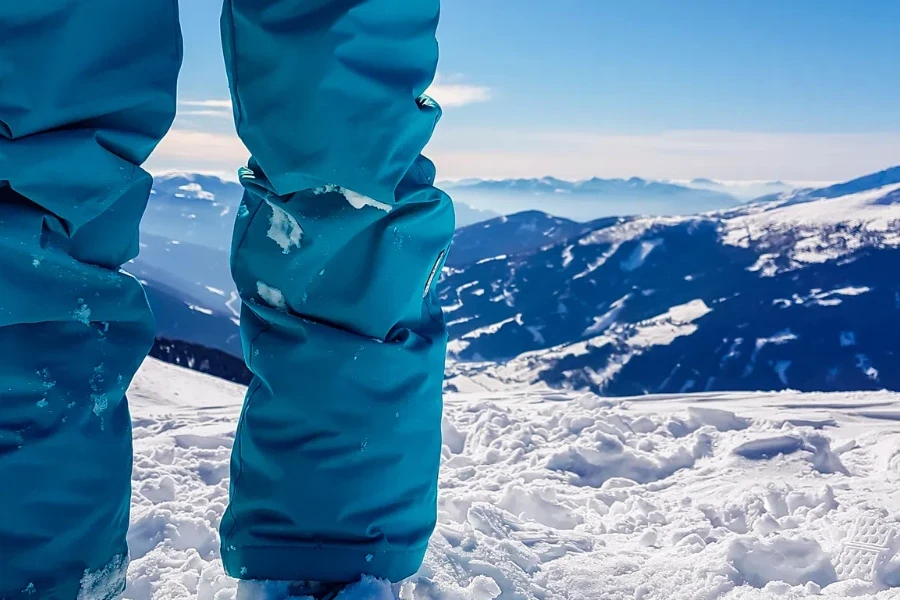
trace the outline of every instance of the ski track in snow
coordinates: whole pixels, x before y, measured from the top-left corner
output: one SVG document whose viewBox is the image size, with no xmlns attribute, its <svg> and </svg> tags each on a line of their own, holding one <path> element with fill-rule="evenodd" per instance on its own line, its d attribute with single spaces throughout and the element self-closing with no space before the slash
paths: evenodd
<svg viewBox="0 0 900 600">
<path fill-rule="evenodd" d="M 499 392 L 447 393 L 438 526 L 417 583 L 402 587 L 402 600 L 712 600 L 759 600 L 771 598 L 860 598 L 883 600 L 900 598 L 900 563 L 892 522 L 900 506 L 900 394 L 709 393 L 696 395 L 609 399 L 567 391 L 523 387 Z M 134 488 L 129 542 L 132 558 L 125 597 L 134 600 L 234 600 L 237 583 L 224 575 L 219 557 L 217 526 L 227 503 L 229 454 L 245 388 L 150 359 L 146 361 L 129 391 L 135 438 Z M 341 596 L 342 600 L 384 600 L 387 588 L 369 580 Z"/>
</svg>

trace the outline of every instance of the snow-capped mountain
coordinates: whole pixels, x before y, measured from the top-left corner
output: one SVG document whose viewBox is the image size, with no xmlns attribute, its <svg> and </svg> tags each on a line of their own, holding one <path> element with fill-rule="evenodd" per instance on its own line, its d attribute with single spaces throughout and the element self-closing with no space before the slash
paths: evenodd
<svg viewBox="0 0 900 600">
<path fill-rule="evenodd" d="M 653 215 L 691 214 L 736 206 L 741 202 L 734 196 L 724 191 L 633 177 L 629 179 L 609 179 L 593 178 L 588 180 L 572 182 L 549 177 L 537 179 L 477 180 L 466 180 L 444 184 L 454 198 L 477 208 L 487 208 L 507 214 L 536 210 L 579 221 L 587 221 L 603 217 L 642 214 Z"/>
<path fill-rule="evenodd" d="M 450 386 L 460 388 L 542 383 L 553 387 L 582 388 L 613 395 L 734 389 L 799 390 L 900 389 L 900 372 L 895 367 L 900 351 L 896 326 L 900 311 L 900 167 L 820 190 L 804 191 L 726 211 L 690 217 L 642 218 L 597 224 L 589 230 L 518 253 L 500 253 L 490 244 L 482 255 L 469 251 L 467 264 L 457 263 L 446 269 L 439 288 L 450 322 L 452 364 Z"/>
</svg>

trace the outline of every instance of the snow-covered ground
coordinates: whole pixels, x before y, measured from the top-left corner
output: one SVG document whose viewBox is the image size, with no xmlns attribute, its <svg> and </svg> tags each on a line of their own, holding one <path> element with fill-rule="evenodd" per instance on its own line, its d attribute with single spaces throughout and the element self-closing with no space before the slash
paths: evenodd
<svg viewBox="0 0 900 600">
<path fill-rule="evenodd" d="M 730 393 L 614 399 L 537 389 L 447 394 L 439 524 L 418 583 L 403 586 L 403 600 L 577 599 L 582 600 L 754 600 L 766 598 L 900 598 L 900 561 L 900 538 L 894 539 L 895 518 L 900 512 L 900 394 L 772 394 Z M 127 599 L 234 599 L 236 582 L 225 576 L 219 560 L 217 526 L 227 499 L 229 453 L 244 388 L 148 359 L 129 392 L 135 428 L 134 489 Z M 343 596 L 344 600 L 380 599 L 371 586 Z"/>
</svg>

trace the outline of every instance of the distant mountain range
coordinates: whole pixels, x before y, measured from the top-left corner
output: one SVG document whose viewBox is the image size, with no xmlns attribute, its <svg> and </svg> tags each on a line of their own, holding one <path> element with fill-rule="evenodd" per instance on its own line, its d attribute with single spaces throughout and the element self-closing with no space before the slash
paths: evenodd
<svg viewBox="0 0 900 600">
<path fill-rule="evenodd" d="M 697 216 L 615 216 L 580 222 L 533 211 L 490 219 L 459 229 L 439 286 L 451 334 L 448 386 L 466 390 L 539 384 L 616 395 L 688 391 L 805 389 L 809 390 L 899 389 L 900 313 L 900 171 L 899 167 L 836 185 L 790 192 L 775 192 L 762 200 L 735 204 Z M 180 181 L 158 180 L 142 239 L 142 254 L 128 269 L 145 281 L 163 338 L 155 355 L 238 380 L 244 377 L 237 331 L 239 304 L 228 270 L 227 252 L 218 235 L 233 216 L 240 190 L 186 175 Z M 520 180 L 522 189 L 547 189 L 560 181 Z"/>
<path fill-rule="evenodd" d="M 650 180 L 634 177 L 627 179 L 606 179 L 596 178 L 575 182 L 546 177 L 537 179 L 467 180 L 442 184 L 454 198 L 477 208 L 487 208 L 506 214 L 524 211 L 537 210 L 580 221 L 587 221 L 603 217 L 638 214 L 655 216 L 677 214 L 690 214 L 732 207 L 742 203 L 739 198 L 723 190 Z"/>
<path fill-rule="evenodd" d="M 688 187 L 716 191 L 728 194 L 742 201 L 746 201 L 774 194 L 780 194 L 792 192 L 802 189 L 816 188 L 828 184 L 804 182 L 762 181 L 721 181 L 704 178 L 696 178 L 684 184 Z"/>
<path fill-rule="evenodd" d="M 491 233 L 482 255 L 468 247 L 467 255 L 446 271 L 440 289 L 450 324 L 452 365 L 448 385 L 466 389 L 521 384 L 584 389 L 611 395 L 740 389 L 793 389 L 810 390 L 900 389 L 898 323 L 900 312 L 900 167 L 833 186 L 800 192 L 707 215 L 683 217 L 628 218 L 587 224 L 587 230 L 556 220 L 546 222 L 544 232 L 534 230 L 535 214 L 518 215 L 473 226 Z M 504 239 L 518 250 L 497 255 Z M 568 227 L 574 235 L 561 241 L 556 233 Z M 533 245 L 523 248 L 523 227 Z"/>
</svg>

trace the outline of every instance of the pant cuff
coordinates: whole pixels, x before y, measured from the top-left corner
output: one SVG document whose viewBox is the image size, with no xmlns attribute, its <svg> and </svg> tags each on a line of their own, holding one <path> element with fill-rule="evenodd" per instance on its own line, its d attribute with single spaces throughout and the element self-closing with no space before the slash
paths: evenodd
<svg viewBox="0 0 900 600">
<path fill-rule="evenodd" d="M 227 574 L 238 579 L 249 580 L 316 581 L 334 583 L 356 583 L 364 574 L 394 582 L 399 582 L 415 574 L 421 566 L 427 547 L 400 550 L 347 546 L 292 545 L 288 546 L 239 546 L 229 545 L 222 550 L 223 565 Z"/>
</svg>

